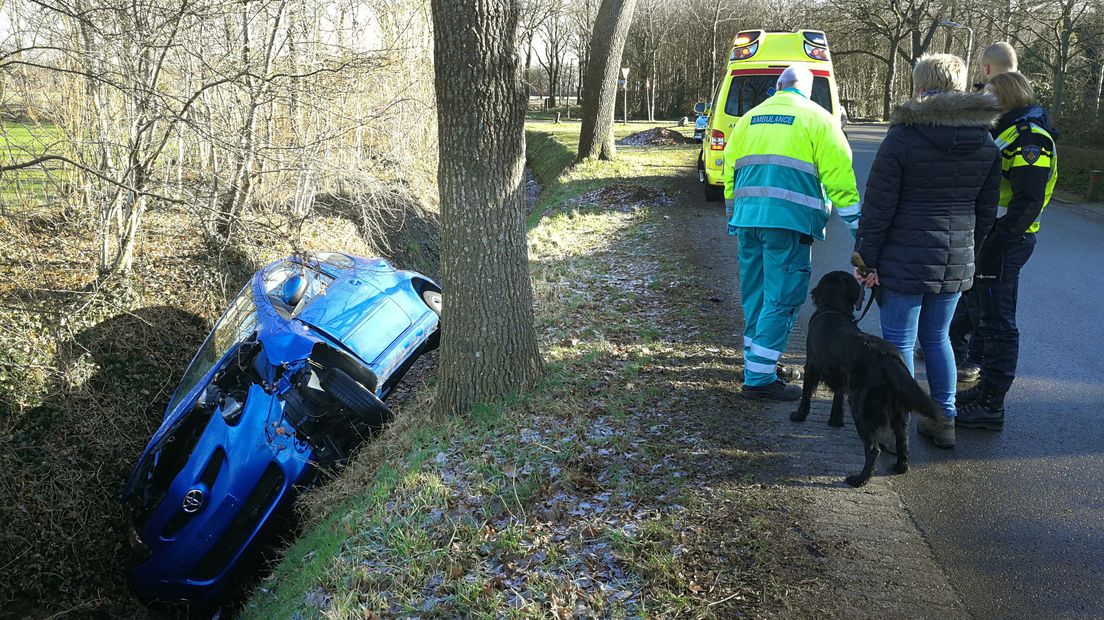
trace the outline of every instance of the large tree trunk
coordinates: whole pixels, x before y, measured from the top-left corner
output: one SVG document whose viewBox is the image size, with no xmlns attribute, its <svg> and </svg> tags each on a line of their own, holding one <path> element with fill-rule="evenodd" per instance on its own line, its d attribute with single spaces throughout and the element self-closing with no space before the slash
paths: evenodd
<svg viewBox="0 0 1104 620">
<path fill-rule="evenodd" d="M 529 279 L 523 192 L 525 103 L 515 40 L 518 11 L 516 0 L 433 0 L 436 100 L 457 104 L 438 106 L 439 183 L 441 210 L 441 275 L 446 298 L 443 315 L 437 409 L 444 415 L 467 413 L 474 405 L 489 403 L 525 388 L 541 374 L 541 364 L 534 327 L 532 289 Z"/>
<path fill-rule="evenodd" d="M 603 0 L 599 8 L 594 27 L 585 83 L 586 98 L 583 110 L 578 156 L 579 160 L 598 157 L 607 161 L 616 155 L 612 130 L 618 78 L 623 49 L 631 23 L 636 0 Z"/>
</svg>

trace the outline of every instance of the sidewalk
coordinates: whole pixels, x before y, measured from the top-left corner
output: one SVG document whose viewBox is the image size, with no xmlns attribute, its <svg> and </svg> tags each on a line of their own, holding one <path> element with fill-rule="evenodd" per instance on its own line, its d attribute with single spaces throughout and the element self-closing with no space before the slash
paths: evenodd
<svg viewBox="0 0 1104 620">
<path fill-rule="evenodd" d="M 849 416 L 843 429 L 827 427 L 830 394 L 819 392 L 808 420 L 798 425 L 787 418 L 797 403 L 769 405 L 733 421 L 746 427 L 751 437 L 774 455 L 773 466 L 761 469 L 762 484 L 780 485 L 797 494 L 805 512 L 794 524 L 807 537 L 810 550 L 815 555 L 844 618 L 966 618 L 970 616 L 943 569 L 935 561 L 932 550 L 905 507 L 888 472 L 891 461 L 883 455 L 869 484 L 860 490 L 846 486 L 841 479 L 859 470 L 864 456 Z M 703 205 L 692 194 L 662 242 L 669 245 L 673 259 L 687 265 L 688 276 L 692 270 L 702 298 L 722 299 L 714 320 L 718 334 L 732 348 L 740 347 L 742 320 L 738 297 L 738 269 L 734 255 L 735 243 L 724 235 L 711 205 Z M 793 336 L 789 350 L 804 348 L 805 326 L 800 324 Z M 804 358 L 800 355 L 786 355 L 786 363 L 802 366 Z M 924 475 L 913 471 L 909 476 Z"/>
</svg>

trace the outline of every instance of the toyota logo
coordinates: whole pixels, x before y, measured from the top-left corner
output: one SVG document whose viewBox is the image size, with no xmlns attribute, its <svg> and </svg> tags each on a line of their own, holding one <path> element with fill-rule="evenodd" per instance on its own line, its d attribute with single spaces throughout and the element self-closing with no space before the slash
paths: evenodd
<svg viewBox="0 0 1104 620">
<path fill-rule="evenodd" d="M 188 491 L 183 500 L 182 509 L 187 513 L 194 513 L 200 509 L 204 503 L 205 495 L 202 489 L 195 488 Z"/>
</svg>

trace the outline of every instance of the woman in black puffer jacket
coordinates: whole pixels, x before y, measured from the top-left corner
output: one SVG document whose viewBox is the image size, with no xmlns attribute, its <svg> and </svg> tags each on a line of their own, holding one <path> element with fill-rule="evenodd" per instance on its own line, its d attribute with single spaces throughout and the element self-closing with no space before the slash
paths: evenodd
<svg viewBox="0 0 1104 620">
<path fill-rule="evenodd" d="M 914 70 L 915 97 L 899 106 L 873 164 L 864 197 L 855 250 L 873 272 L 863 280 L 868 285 L 880 284 L 880 312 L 883 337 L 899 348 L 909 369 L 913 371 L 913 350 L 918 335 L 924 354 L 931 395 L 946 413 L 945 421 L 919 420 L 918 430 L 941 447 L 954 447 L 956 369 L 947 330 L 960 294 L 973 284 L 975 253 L 995 221 L 1001 175 L 999 153 L 988 131 L 1002 113 L 997 100 L 987 93 L 965 93 L 966 69 L 962 59 L 944 54 L 921 57 Z"/>
</svg>

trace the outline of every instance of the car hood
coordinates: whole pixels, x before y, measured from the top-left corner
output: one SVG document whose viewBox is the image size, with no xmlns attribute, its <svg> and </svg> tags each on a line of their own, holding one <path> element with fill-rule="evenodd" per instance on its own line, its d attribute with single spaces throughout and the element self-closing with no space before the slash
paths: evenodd
<svg viewBox="0 0 1104 620">
<path fill-rule="evenodd" d="M 411 325 L 411 320 L 401 307 L 389 298 L 390 291 L 383 291 L 356 276 L 339 279 L 329 285 L 324 294 L 320 295 L 297 315 L 296 319 L 342 344 L 367 364 L 371 364 L 386 348 Z"/>
</svg>

